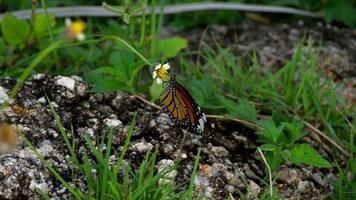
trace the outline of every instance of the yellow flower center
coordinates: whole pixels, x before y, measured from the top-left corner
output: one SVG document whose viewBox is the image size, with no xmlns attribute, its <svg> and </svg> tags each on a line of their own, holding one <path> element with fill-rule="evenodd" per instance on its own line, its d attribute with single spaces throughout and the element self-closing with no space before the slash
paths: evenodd
<svg viewBox="0 0 356 200">
<path fill-rule="evenodd" d="M 168 70 L 163 68 L 161 68 L 157 70 L 157 77 L 158 77 L 165 81 L 166 80 L 168 79 Z"/>
<path fill-rule="evenodd" d="M 78 21 L 74 21 L 71 25 L 70 28 L 73 33 L 75 34 L 79 34 L 79 33 L 83 32 L 86 26 L 84 22 L 80 20 L 76 20 Z"/>
</svg>

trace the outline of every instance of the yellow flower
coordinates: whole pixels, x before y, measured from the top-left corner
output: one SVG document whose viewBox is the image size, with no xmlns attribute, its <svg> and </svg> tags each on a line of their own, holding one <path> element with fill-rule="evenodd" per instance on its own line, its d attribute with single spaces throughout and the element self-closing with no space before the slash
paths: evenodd
<svg viewBox="0 0 356 200">
<path fill-rule="evenodd" d="M 157 79 L 156 80 L 158 84 L 162 84 L 163 81 L 167 81 L 169 77 L 168 72 L 168 71 L 170 67 L 169 63 L 167 63 L 162 66 L 161 64 L 156 65 L 155 70 L 153 72 L 153 79 Z"/>
<path fill-rule="evenodd" d="M 86 24 L 81 20 L 77 20 L 73 22 L 72 22 L 70 18 L 66 18 L 65 20 L 66 30 L 66 36 L 70 39 L 76 39 L 80 41 L 84 40 L 85 38 L 85 36 L 83 32 L 85 30 L 86 26 Z"/>
</svg>

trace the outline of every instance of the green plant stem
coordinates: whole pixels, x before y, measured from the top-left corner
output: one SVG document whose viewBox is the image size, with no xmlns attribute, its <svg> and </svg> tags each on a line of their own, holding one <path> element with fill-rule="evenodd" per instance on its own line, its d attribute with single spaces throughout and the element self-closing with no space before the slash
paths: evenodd
<svg viewBox="0 0 356 200">
<path fill-rule="evenodd" d="M 49 20 L 49 15 L 45 0 L 41 0 L 41 2 L 43 9 L 44 9 L 47 22 L 47 28 L 48 30 L 51 43 L 54 43 L 53 34 L 51 27 L 50 18 Z M 58 72 L 60 68 L 60 66 L 58 54 L 56 50 L 55 51 L 54 49 L 53 54 L 55 60 L 56 70 Z"/>
<path fill-rule="evenodd" d="M 155 10 L 156 0 L 152 0 L 151 7 L 151 19 L 150 24 L 151 22 L 150 43 L 150 56 L 151 58 L 155 58 L 156 52 L 156 21 L 156 17 Z"/>
<path fill-rule="evenodd" d="M 132 134 L 134 131 L 135 126 L 136 122 L 137 113 L 135 113 L 129 129 L 127 138 L 126 138 L 123 150 L 121 153 L 119 158 L 113 170 L 114 178 L 115 182 L 117 182 L 117 176 L 122 165 L 122 164 L 126 150 L 127 150 L 130 143 L 130 141 Z"/>
<path fill-rule="evenodd" d="M 103 36 L 103 38 L 113 39 L 125 45 L 126 46 L 138 56 L 144 61 L 147 65 L 152 66 L 152 63 L 148 60 L 140 53 L 133 47 L 124 40 L 122 38 L 115 36 L 111 35 L 109 36 Z"/>
<path fill-rule="evenodd" d="M 36 10 L 37 6 L 37 0 L 32 0 L 31 14 L 31 18 L 32 22 L 31 20 L 32 26 L 33 27 L 34 27 L 35 19 Z"/>
<path fill-rule="evenodd" d="M 273 187 L 272 178 L 272 174 L 270 166 L 269 166 L 267 161 L 263 153 L 260 148 L 257 148 L 257 149 L 261 156 L 264 162 L 267 167 L 269 175 L 269 186 L 271 199 L 273 196 Z"/>
<path fill-rule="evenodd" d="M 145 34 L 146 28 L 146 16 L 143 10 L 142 15 L 141 22 L 140 37 L 140 47 L 141 49 L 144 45 Z"/>
</svg>

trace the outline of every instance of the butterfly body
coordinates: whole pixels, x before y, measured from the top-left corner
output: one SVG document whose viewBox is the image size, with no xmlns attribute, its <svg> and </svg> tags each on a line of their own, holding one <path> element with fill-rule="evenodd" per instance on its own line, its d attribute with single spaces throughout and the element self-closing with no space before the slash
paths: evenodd
<svg viewBox="0 0 356 200">
<path fill-rule="evenodd" d="M 202 112 L 201 108 L 197 105 L 192 97 L 189 93 L 181 84 L 176 81 L 175 74 L 169 81 L 168 85 L 161 94 L 160 99 L 160 104 L 163 110 L 169 114 L 169 116 L 175 120 L 177 124 L 190 127 L 188 128 L 196 133 L 201 134 L 209 138 L 213 137 L 211 130 L 211 126 L 207 119 L 206 115 Z"/>
</svg>

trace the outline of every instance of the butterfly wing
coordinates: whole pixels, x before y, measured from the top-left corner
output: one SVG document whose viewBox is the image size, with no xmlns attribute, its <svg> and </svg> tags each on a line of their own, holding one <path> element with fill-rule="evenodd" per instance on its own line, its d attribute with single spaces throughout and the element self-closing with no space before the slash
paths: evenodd
<svg viewBox="0 0 356 200">
<path fill-rule="evenodd" d="M 176 122 L 181 125 L 187 126 L 195 132 L 206 136 L 210 138 L 213 137 L 211 131 L 211 127 L 205 115 L 201 110 L 187 90 L 175 80 L 174 76 L 170 81 L 168 85 L 161 95 L 160 99 L 160 103 L 163 110 L 169 114 L 171 118 L 175 119 Z"/>
<path fill-rule="evenodd" d="M 186 107 L 184 103 L 184 100 L 176 93 L 176 89 L 170 85 L 163 91 L 163 92 L 160 97 L 160 104 L 164 111 L 168 113 L 171 118 L 175 119 L 178 124 L 185 125 L 189 125 L 189 121 L 188 119 L 189 115 L 189 111 Z"/>
</svg>

